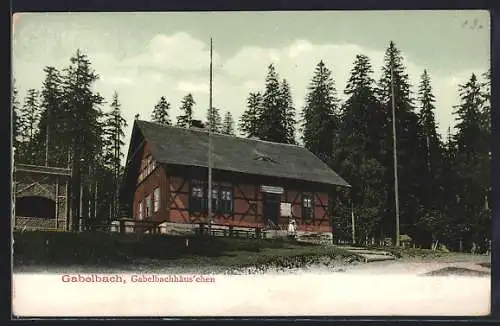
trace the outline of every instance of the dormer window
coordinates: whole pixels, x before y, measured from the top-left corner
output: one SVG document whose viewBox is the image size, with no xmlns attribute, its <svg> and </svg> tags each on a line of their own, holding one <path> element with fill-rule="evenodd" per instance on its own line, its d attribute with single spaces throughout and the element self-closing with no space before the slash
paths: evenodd
<svg viewBox="0 0 500 326">
<path fill-rule="evenodd" d="M 276 163 L 276 161 L 275 161 L 269 157 L 264 155 L 258 155 L 255 159 L 255 160 L 267 162 Z"/>
</svg>

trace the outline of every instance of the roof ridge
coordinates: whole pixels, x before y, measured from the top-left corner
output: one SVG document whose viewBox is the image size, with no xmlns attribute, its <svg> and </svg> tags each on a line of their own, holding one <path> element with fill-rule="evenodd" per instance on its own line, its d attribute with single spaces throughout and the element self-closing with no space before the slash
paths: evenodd
<svg viewBox="0 0 500 326">
<path fill-rule="evenodd" d="M 302 148 L 306 148 L 298 144 L 283 143 L 264 140 L 256 138 L 251 138 L 243 136 L 235 135 L 231 135 L 218 132 L 212 132 L 212 135 L 234 138 L 256 142 L 260 142 L 274 144 L 284 146 L 288 146 Z M 208 135 L 208 130 L 204 130 L 199 128 L 188 128 L 175 125 L 167 125 L 159 123 L 154 121 L 140 120 L 135 121 L 148 123 L 157 125 L 161 127 L 168 128 L 174 128 L 188 130 L 203 133 L 207 133 Z"/>
</svg>

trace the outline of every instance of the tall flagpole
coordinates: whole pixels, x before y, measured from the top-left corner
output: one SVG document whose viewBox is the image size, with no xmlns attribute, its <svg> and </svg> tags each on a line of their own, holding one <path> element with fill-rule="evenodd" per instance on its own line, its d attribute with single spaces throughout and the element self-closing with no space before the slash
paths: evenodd
<svg viewBox="0 0 500 326">
<path fill-rule="evenodd" d="M 212 218 L 212 139 L 211 135 L 212 129 L 212 86 L 212 38 L 210 38 L 210 66 L 209 89 L 209 117 L 208 122 L 209 126 L 208 131 L 208 192 L 207 196 L 208 200 L 208 211 L 209 229 L 209 233 L 211 236 Z"/>
<path fill-rule="evenodd" d="M 396 132 L 396 126 L 395 105 L 394 82 L 394 74 L 393 63 L 391 59 L 391 67 L 390 65 L 391 73 L 391 79 L 392 111 L 392 120 L 393 142 L 393 148 L 394 170 L 394 179 L 395 201 L 396 227 L 396 246 L 399 247 L 400 245 L 400 225 L 399 206 L 398 183 L 397 158 Z"/>
</svg>

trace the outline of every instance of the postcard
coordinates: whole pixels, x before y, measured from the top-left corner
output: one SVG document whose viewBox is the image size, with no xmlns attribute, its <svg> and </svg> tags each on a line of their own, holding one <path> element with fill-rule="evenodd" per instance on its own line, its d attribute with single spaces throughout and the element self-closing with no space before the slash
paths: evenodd
<svg viewBox="0 0 500 326">
<path fill-rule="evenodd" d="M 12 156 L 12 313 L 13 317 L 225 316 L 482 316 L 490 314 L 491 244 L 491 160 L 490 21 L 488 11 L 340 11 L 73 13 L 17 13 L 13 15 Z"/>
</svg>

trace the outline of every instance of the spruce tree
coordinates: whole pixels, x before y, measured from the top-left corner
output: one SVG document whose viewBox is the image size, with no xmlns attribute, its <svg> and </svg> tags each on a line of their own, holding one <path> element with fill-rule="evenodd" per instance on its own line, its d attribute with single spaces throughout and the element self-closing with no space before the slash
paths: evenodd
<svg viewBox="0 0 500 326">
<path fill-rule="evenodd" d="M 113 95 L 111 106 L 111 111 L 108 113 L 105 124 L 106 138 L 106 146 L 104 152 L 104 165 L 112 172 L 113 180 L 113 190 L 110 197 L 112 198 L 111 209 L 112 217 L 117 218 L 119 213 L 119 194 L 120 178 L 122 166 L 122 161 L 124 154 L 121 150 L 125 143 L 124 144 L 125 135 L 124 130 L 127 126 L 127 121 L 122 117 L 121 106 L 116 90 Z"/>
<path fill-rule="evenodd" d="M 262 95 L 258 92 L 256 93 L 250 93 L 247 99 L 247 110 L 245 110 L 240 119 L 239 129 L 242 134 L 249 138 L 253 137 L 258 138 L 260 135 L 260 117 L 262 109 Z"/>
<path fill-rule="evenodd" d="M 224 116 L 223 124 L 222 129 L 222 133 L 229 135 L 235 135 L 234 130 L 234 121 L 232 115 L 229 111 L 227 111 Z"/>
<path fill-rule="evenodd" d="M 419 240 L 424 243 L 431 243 L 435 240 L 443 240 L 446 225 L 445 213 L 443 209 L 445 202 L 445 177 L 443 168 L 445 164 L 444 158 L 443 145 L 437 130 L 437 125 L 434 114 L 435 108 L 435 98 L 432 92 L 431 81 L 429 74 L 424 70 L 419 84 L 417 97 L 419 110 L 418 115 L 418 119 L 419 125 L 422 131 L 420 137 L 421 151 L 425 160 L 425 169 L 422 169 L 421 181 L 422 185 L 422 192 L 421 201 L 422 211 L 420 216 L 417 216 L 414 233 L 419 235 Z"/>
<path fill-rule="evenodd" d="M 21 109 L 18 121 L 20 141 L 19 146 L 19 155 L 18 157 L 21 162 L 29 164 L 39 164 L 38 157 L 39 152 L 37 150 L 38 145 L 36 141 L 37 137 L 37 130 L 40 114 L 39 94 L 37 90 L 33 89 L 28 89 L 23 105 Z"/>
<path fill-rule="evenodd" d="M 425 153 L 426 169 L 425 180 L 427 184 L 425 191 L 427 196 L 425 197 L 426 209 L 435 208 L 440 205 L 439 198 L 441 193 L 437 191 L 440 187 L 438 183 L 441 172 L 442 154 L 442 144 L 437 129 L 437 124 L 435 120 L 435 98 L 432 92 L 430 77 L 424 69 L 418 91 L 418 99 L 420 110 L 418 114 L 419 122 L 422 129 L 422 137 L 421 142 L 425 147 Z"/>
<path fill-rule="evenodd" d="M 320 61 L 316 67 L 313 77 L 308 88 L 309 92 L 306 96 L 306 103 L 304 108 L 301 113 L 301 119 L 302 139 L 305 147 L 325 162 L 331 161 L 333 148 L 334 140 L 338 132 L 338 114 L 339 104 L 333 79 L 331 75 L 331 71 L 327 68 L 324 62 Z"/>
<path fill-rule="evenodd" d="M 219 109 L 213 106 L 211 110 L 207 110 L 206 122 L 206 126 L 213 132 L 214 132 L 218 133 L 222 131 L 222 122 L 221 117 L 219 111 Z"/>
<path fill-rule="evenodd" d="M 281 94 L 280 95 L 282 103 L 283 108 L 282 112 L 284 116 L 281 118 L 284 122 L 285 130 L 285 142 L 291 144 L 296 144 L 295 137 L 295 127 L 296 123 L 295 116 L 295 108 L 293 102 L 292 96 L 290 91 L 290 87 L 286 79 L 283 79 L 280 90 Z"/>
<path fill-rule="evenodd" d="M 481 86 L 483 101 L 482 119 L 482 123 L 483 129 L 487 131 L 487 132 L 491 132 L 491 68 L 482 76 L 484 80 Z"/>
<path fill-rule="evenodd" d="M 193 115 L 193 110 L 195 103 L 192 94 L 189 94 L 184 97 L 182 101 L 180 111 L 183 113 L 177 117 L 177 125 L 181 127 L 188 128 L 191 126 L 192 119 Z"/>
<path fill-rule="evenodd" d="M 462 228 L 456 231 L 460 237 L 464 238 L 466 242 L 482 243 L 485 238 L 490 238 L 489 229 L 491 221 L 491 212 L 485 206 L 485 198 L 487 198 L 491 188 L 490 164 L 491 164 L 489 140 L 490 134 L 484 124 L 483 116 L 486 106 L 482 86 L 474 73 L 466 83 L 459 86 L 460 102 L 454 113 L 458 122 L 456 126 L 457 132 L 454 136 L 455 150 L 455 170 L 457 181 L 453 190 L 457 195 L 454 223 Z"/>
<path fill-rule="evenodd" d="M 18 92 L 14 79 L 12 89 L 12 137 L 13 142 L 12 144 L 14 148 L 18 149 L 19 145 L 20 125 L 19 116 L 20 118 L 20 106 L 18 98 Z M 16 159 L 17 158 L 17 154 L 15 154 Z"/>
<path fill-rule="evenodd" d="M 425 174 L 426 166 L 425 157 L 425 145 L 421 144 L 422 136 L 422 129 L 419 125 L 417 115 L 414 111 L 414 106 L 410 91 L 409 77 L 405 71 L 404 60 L 401 52 L 391 40 L 385 53 L 382 74 L 377 87 L 378 99 L 386 113 L 386 120 L 379 126 L 384 134 L 382 139 L 384 146 L 382 164 L 387 167 L 387 172 L 385 177 L 386 187 L 388 194 L 387 210 L 384 231 L 385 235 L 395 235 L 395 224 L 394 220 L 395 212 L 394 164 L 393 157 L 394 148 L 393 144 L 392 119 L 392 90 L 394 90 L 394 96 L 396 135 L 397 144 L 399 203 L 400 211 L 400 234 L 407 234 L 413 237 L 413 226 L 417 217 L 423 213 L 421 200 L 425 195 L 425 188 L 421 180 L 421 175 Z M 392 89 L 391 76 L 391 66 L 394 86 Z"/>
<path fill-rule="evenodd" d="M 488 149 L 483 141 L 481 133 L 484 131 L 482 127 L 483 126 L 481 114 L 485 102 L 480 83 L 475 74 L 472 74 L 468 82 L 459 86 L 461 104 L 457 106 L 455 113 L 457 117 L 457 123 L 456 127 L 459 131 L 456 135 L 455 139 L 458 152 L 468 161 L 473 162 L 477 153 Z"/>
<path fill-rule="evenodd" d="M 23 141 L 28 142 L 33 141 L 39 119 L 40 112 L 39 99 L 39 94 L 37 90 L 33 89 L 29 89 L 27 92 L 22 109 L 21 128 L 21 133 Z"/>
<path fill-rule="evenodd" d="M 60 136 L 68 131 L 66 129 L 68 117 L 65 116 L 61 104 L 62 100 L 61 77 L 59 71 L 53 67 L 49 66 L 44 68 L 46 76 L 42 86 L 41 95 L 41 107 L 42 111 L 39 126 L 39 134 L 40 138 L 39 143 L 43 144 L 43 160 L 50 166 L 68 167 L 68 156 L 64 149 L 69 147 L 65 138 Z"/>
<path fill-rule="evenodd" d="M 263 140 L 282 143 L 287 143 L 286 121 L 283 119 L 286 115 L 280 87 L 279 76 L 273 64 L 268 66 L 268 71 L 266 79 L 265 91 L 263 95 L 261 114 L 259 116 L 259 125 L 260 127 L 259 138 Z"/>
<path fill-rule="evenodd" d="M 343 201 L 353 204 L 345 207 L 347 211 L 341 212 L 341 216 L 350 216 L 352 208 L 355 215 L 358 242 L 364 242 L 378 236 L 381 217 L 384 213 L 386 196 L 385 187 L 383 180 L 385 169 L 378 159 L 379 155 L 380 143 L 376 121 L 381 121 L 381 113 L 375 96 L 374 81 L 371 76 L 373 72 L 369 59 L 364 55 L 357 55 L 354 64 L 351 74 L 344 92 L 348 97 L 342 108 L 341 122 L 332 162 L 334 169 L 350 182 L 352 187 L 348 197 Z"/>
<path fill-rule="evenodd" d="M 166 99 L 163 95 L 155 106 L 152 113 L 152 117 L 151 118 L 153 122 L 155 122 L 166 125 L 170 125 L 171 123 L 169 117 L 170 104 L 166 101 Z"/>
<path fill-rule="evenodd" d="M 376 91 L 374 87 L 374 81 L 372 77 L 373 71 L 369 58 L 364 55 L 357 55 L 355 59 L 353 68 L 344 92 L 348 97 L 342 108 L 341 113 L 342 125 L 340 129 L 340 137 L 345 140 L 350 139 L 358 139 L 358 148 L 370 156 L 379 159 L 384 150 L 382 139 L 384 135 L 379 126 L 385 124 L 386 113 L 382 108 L 376 97 Z"/>
<path fill-rule="evenodd" d="M 70 59 L 70 65 L 63 70 L 62 83 L 62 112 L 66 119 L 66 125 L 60 136 L 66 140 L 65 149 L 69 151 L 74 176 L 71 181 L 72 206 L 74 210 L 73 214 L 75 218 L 81 217 L 86 225 L 88 221 L 86 218 L 90 209 L 89 200 L 89 191 L 91 183 L 91 171 L 95 171 L 104 144 L 103 135 L 104 131 L 101 119 L 102 115 L 101 106 L 104 98 L 93 90 L 94 84 L 99 78 L 86 55 L 78 50 Z M 80 194 L 80 186 L 83 186 L 84 192 L 82 200 L 83 204 L 83 211 L 79 211 Z M 74 221 L 73 227 L 78 228 L 78 222 Z"/>
</svg>

